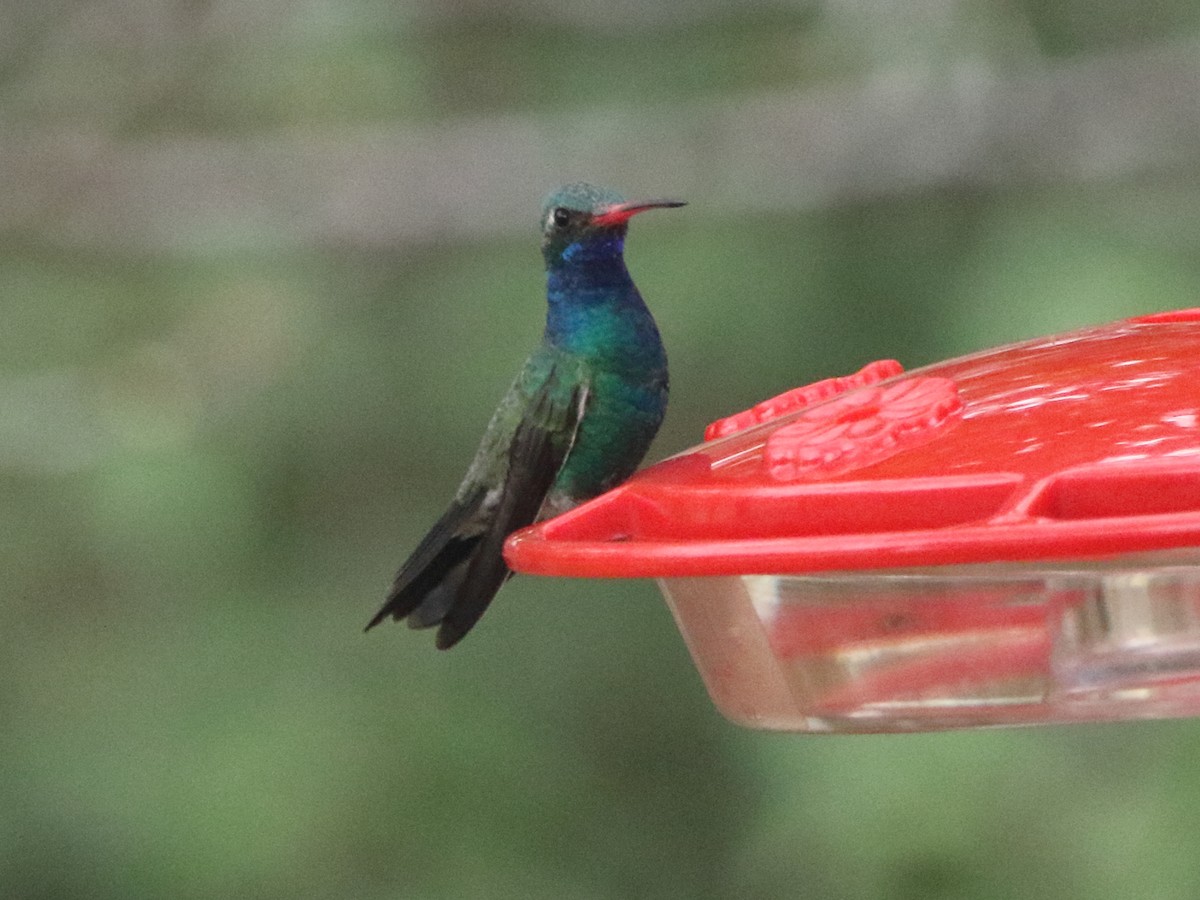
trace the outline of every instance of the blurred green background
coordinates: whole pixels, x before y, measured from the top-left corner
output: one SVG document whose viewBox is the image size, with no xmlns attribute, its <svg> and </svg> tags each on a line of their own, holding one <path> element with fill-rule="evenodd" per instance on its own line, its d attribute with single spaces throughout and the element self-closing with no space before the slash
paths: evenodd
<svg viewBox="0 0 1200 900">
<path fill-rule="evenodd" d="M 714 712 L 653 584 L 517 579 L 462 648 L 439 655 L 430 636 L 392 627 L 361 634 L 395 568 L 454 491 L 491 409 L 540 331 L 543 307 L 536 213 L 545 190 L 583 176 L 640 196 L 684 196 L 688 209 L 637 220 L 627 256 L 672 354 L 673 402 L 654 459 L 698 442 L 705 423 L 784 389 L 892 356 L 911 366 L 1016 339 L 1200 301 L 1200 4 L 1016 0 L 673 2 L 218 0 L 11 0 L 0 8 L 0 605 L 0 896 L 7 898 L 1000 898 L 1195 898 L 1200 877 L 1200 723 L 1188 721 L 898 737 L 792 737 L 741 732 Z"/>
</svg>

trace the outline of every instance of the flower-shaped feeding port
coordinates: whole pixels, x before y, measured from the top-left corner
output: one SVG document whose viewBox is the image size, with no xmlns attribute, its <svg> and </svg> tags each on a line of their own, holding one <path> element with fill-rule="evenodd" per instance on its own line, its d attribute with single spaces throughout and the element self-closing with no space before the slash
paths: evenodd
<svg viewBox="0 0 1200 900">
<path fill-rule="evenodd" d="M 881 360 L 870 363 L 852 375 L 827 379 L 802 387 L 793 389 L 764 401 L 745 411 L 719 420 L 710 424 L 705 431 L 705 441 L 711 441 L 778 418 L 784 415 L 804 409 L 852 390 L 874 384 L 902 373 L 904 368 L 896 360 Z"/>
<path fill-rule="evenodd" d="M 962 405 L 954 382 L 948 379 L 927 377 L 907 380 L 885 386 L 864 388 L 850 392 L 802 412 L 795 421 L 772 432 L 767 440 L 763 458 L 766 470 L 777 482 L 826 477 L 879 462 L 894 454 L 933 439 L 941 429 L 961 415 Z"/>
</svg>

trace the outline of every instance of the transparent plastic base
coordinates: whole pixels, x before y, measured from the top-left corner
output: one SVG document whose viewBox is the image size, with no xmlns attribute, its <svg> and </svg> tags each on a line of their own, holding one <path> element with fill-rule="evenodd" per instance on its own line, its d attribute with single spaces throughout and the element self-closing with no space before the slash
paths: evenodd
<svg viewBox="0 0 1200 900">
<path fill-rule="evenodd" d="M 839 574 L 677 578 L 659 581 L 713 699 L 725 716 L 750 727 L 811 732 L 895 732 L 1006 725 L 1200 715 L 1200 550 L 1050 566 L 994 565 Z"/>
</svg>

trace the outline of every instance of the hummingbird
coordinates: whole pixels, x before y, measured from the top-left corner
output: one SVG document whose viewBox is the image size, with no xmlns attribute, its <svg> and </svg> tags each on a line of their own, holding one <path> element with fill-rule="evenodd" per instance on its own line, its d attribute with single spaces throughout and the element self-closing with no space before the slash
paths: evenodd
<svg viewBox="0 0 1200 900">
<path fill-rule="evenodd" d="M 415 628 L 437 627 L 436 647 L 447 650 L 467 635 L 512 573 L 501 555 L 505 539 L 513 531 L 563 512 L 622 483 L 639 466 L 664 417 L 668 398 L 668 368 L 665 350 L 655 322 L 626 268 L 623 254 L 629 219 L 645 210 L 685 206 L 680 200 L 627 201 L 615 191 L 580 182 L 564 186 L 545 197 L 541 215 L 542 249 L 546 272 L 547 318 L 541 342 L 530 355 L 492 417 L 475 456 L 452 502 L 400 568 L 382 607 L 367 625 L 367 630 L 389 617 Z"/>
</svg>

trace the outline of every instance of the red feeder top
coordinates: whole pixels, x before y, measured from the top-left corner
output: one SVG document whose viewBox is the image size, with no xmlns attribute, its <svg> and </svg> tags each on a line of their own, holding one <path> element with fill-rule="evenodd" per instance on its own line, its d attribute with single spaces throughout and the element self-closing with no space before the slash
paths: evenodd
<svg viewBox="0 0 1200 900">
<path fill-rule="evenodd" d="M 639 473 L 623 485 L 588 504 L 511 536 L 505 558 L 518 572 L 579 577 L 659 577 L 812 572 L 1013 561 L 1063 560 L 1200 545 L 1200 308 L 1148 316 L 1003 347 L 904 373 L 895 361 L 875 362 L 855 374 L 796 389 L 708 427 L 706 443 Z"/>
</svg>

